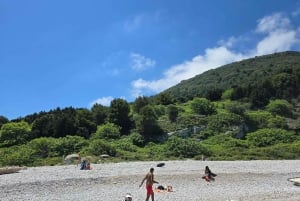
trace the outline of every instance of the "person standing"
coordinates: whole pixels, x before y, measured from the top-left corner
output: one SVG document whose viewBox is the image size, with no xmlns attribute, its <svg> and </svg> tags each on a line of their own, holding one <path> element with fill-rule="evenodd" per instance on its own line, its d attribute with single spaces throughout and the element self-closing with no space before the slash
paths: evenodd
<svg viewBox="0 0 300 201">
<path fill-rule="evenodd" d="M 150 197 L 151 194 L 151 200 L 154 201 L 154 195 L 153 188 L 153 184 L 156 183 L 158 184 L 158 182 L 154 180 L 154 176 L 153 171 L 154 173 L 154 168 L 150 168 L 150 170 L 143 179 L 140 185 L 138 186 L 140 187 L 142 186 L 145 180 L 146 180 L 146 193 L 147 191 L 146 201 L 148 201 Z"/>
</svg>

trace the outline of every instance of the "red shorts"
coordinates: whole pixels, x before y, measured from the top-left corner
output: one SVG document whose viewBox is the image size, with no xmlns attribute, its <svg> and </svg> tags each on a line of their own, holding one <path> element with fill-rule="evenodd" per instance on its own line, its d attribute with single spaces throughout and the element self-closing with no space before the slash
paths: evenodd
<svg viewBox="0 0 300 201">
<path fill-rule="evenodd" d="M 146 185 L 147 195 L 151 195 L 153 192 L 152 186 L 150 185 Z"/>
</svg>

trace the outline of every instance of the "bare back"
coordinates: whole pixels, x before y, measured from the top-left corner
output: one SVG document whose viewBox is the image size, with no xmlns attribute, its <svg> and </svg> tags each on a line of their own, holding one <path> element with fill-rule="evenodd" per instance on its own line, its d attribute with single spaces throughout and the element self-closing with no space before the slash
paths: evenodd
<svg viewBox="0 0 300 201">
<path fill-rule="evenodd" d="M 145 177 L 146 181 L 146 185 L 151 185 L 152 186 L 154 182 L 154 177 L 152 173 L 150 171 Z"/>
</svg>

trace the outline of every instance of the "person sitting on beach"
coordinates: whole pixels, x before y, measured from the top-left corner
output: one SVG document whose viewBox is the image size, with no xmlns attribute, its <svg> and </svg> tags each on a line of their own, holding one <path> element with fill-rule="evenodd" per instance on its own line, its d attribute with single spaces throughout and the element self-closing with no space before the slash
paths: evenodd
<svg viewBox="0 0 300 201">
<path fill-rule="evenodd" d="M 146 190 L 147 192 L 146 201 L 148 201 L 151 194 L 151 200 L 154 201 L 154 194 L 153 189 L 152 187 L 154 183 L 157 183 L 158 185 L 158 182 L 154 180 L 154 176 L 153 171 L 154 173 L 154 168 L 150 168 L 150 170 L 143 179 L 139 187 L 141 187 L 146 179 Z"/>
<path fill-rule="evenodd" d="M 88 161 L 86 165 L 86 169 L 85 167 L 86 170 L 91 170 L 92 168 L 89 161 Z"/>
<path fill-rule="evenodd" d="M 205 173 L 203 177 L 201 177 L 207 181 L 208 182 L 216 180 L 213 178 L 217 176 L 217 175 L 212 172 L 208 166 L 206 166 L 205 169 Z"/>
</svg>

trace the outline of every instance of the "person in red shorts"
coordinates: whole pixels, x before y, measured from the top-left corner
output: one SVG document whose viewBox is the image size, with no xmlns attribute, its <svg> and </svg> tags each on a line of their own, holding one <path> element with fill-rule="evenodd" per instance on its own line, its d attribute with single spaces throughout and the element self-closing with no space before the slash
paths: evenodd
<svg viewBox="0 0 300 201">
<path fill-rule="evenodd" d="M 154 176 L 153 171 L 154 173 L 154 168 L 150 168 L 150 170 L 143 179 L 140 185 L 140 187 L 142 186 L 145 180 L 146 180 L 146 190 L 147 192 L 146 201 L 148 201 L 151 194 L 151 200 L 154 201 L 154 193 L 152 187 L 154 183 L 157 183 L 158 185 L 158 182 L 154 180 Z"/>
</svg>

